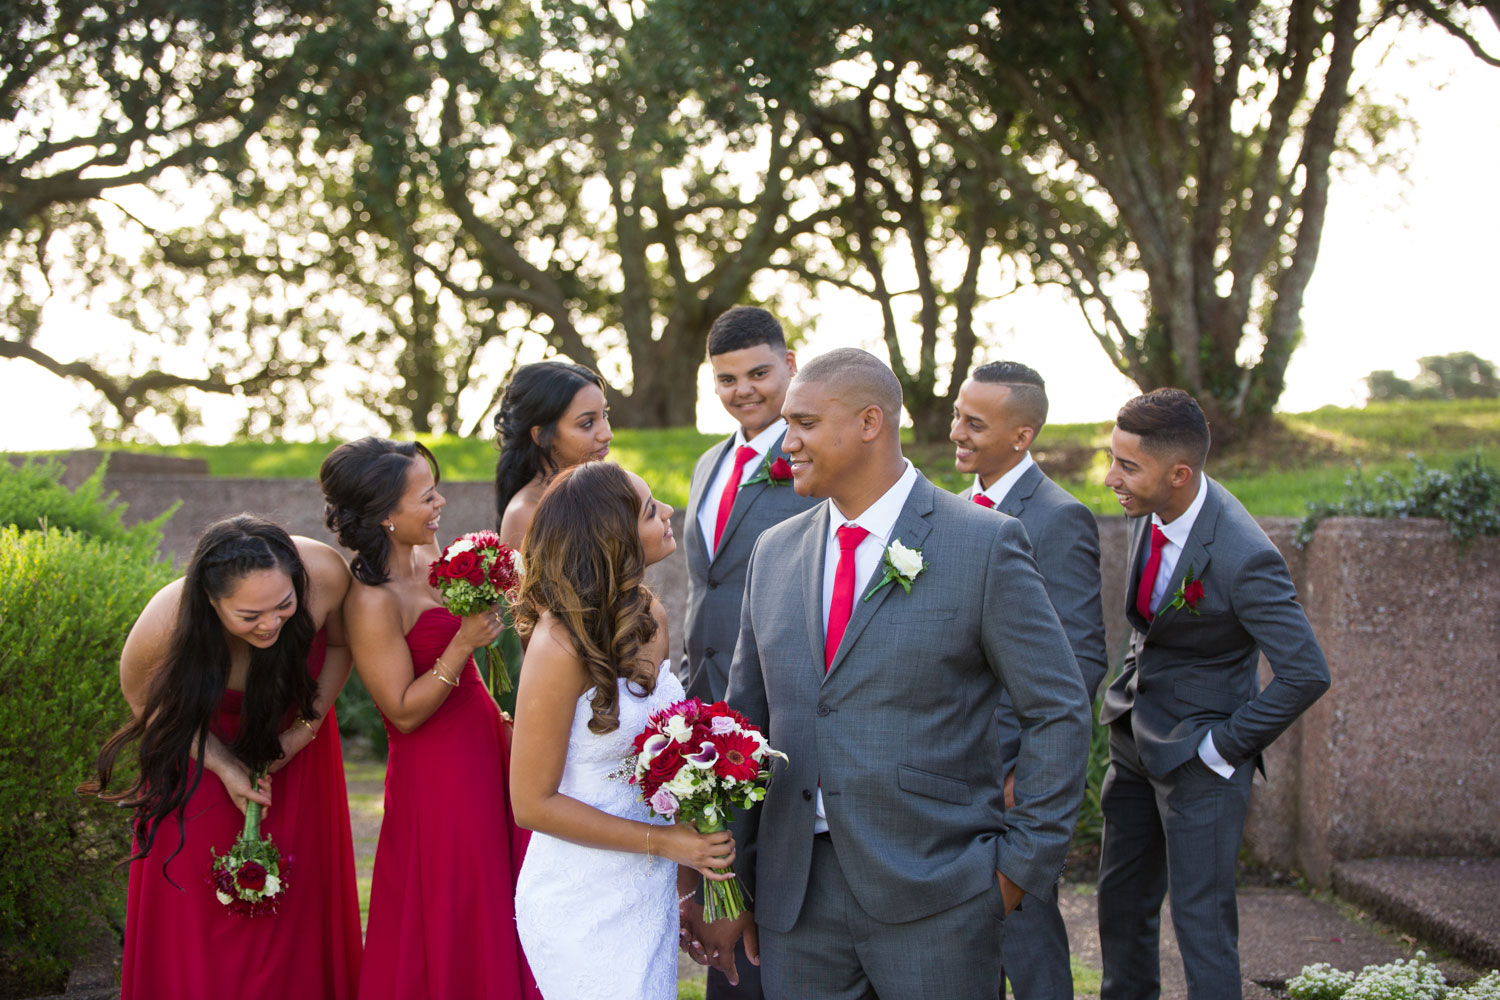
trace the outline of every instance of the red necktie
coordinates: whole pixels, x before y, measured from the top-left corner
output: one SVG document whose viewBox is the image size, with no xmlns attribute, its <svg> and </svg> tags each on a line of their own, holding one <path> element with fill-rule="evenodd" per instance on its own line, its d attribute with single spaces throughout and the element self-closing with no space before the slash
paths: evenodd
<svg viewBox="0 0 1500 1000">
<path fill-rule="evenodd" d="M 1161 563 L 1163 550 L 1168 540 L 1166 536 L 1159 526 L 1152 524 L 1152 531 L 1150 552 L 1140 580 L 1136 601 L 1136 609 L 1149 623 L 1153 618 L 1151 603 L 1152 594 Z"/>
<path fill-rule="evenodd" d="M 713 544 L 713 552 L 717 550 L 736 498 L 745 465 L 759 453 L 753 448 L 745 444 L 737 449 L 731 474 L 721 495 L 716 520 Z"/>
<path fill-rule="evenodd" d="M 976 493 L 973 497 L 973 502 L 987 509 L 993 509 L 996 503 L 983 493 Z"/>
<path fill-rule="evenodd" d="M 836 568 L 825 645 L 825 673 L 836 654 L 852 613 L 852 607 L 855 587 L 856 549 L 869 532 L 865 528 L 852 524 L 844 524 L 837 532 L 840 549 L 839 559 Z"/>
</svg>

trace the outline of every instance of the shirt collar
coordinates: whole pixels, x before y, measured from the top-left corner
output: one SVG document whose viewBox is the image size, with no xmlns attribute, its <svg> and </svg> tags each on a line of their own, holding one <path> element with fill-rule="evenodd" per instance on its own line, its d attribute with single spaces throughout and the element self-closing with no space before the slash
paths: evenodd
<svg viewBox="0 0 1500 1000">
<path fill-rule="evenodd" d="M 916 470 L 909 460 L 903 459 L 904 471 L 895 483 L 857 518 L 847 519 L 832 500 L 828 501 L 830 513 L 828 539 L 835 539 L 838 529 L 849 522 L 864 528 L 873 536 L 881 540 L 883 545 L 888 541 L 897 520 L 917 479 Z"/>
<path fill-rule="evenodd" d="M 1027 450 L 1016 465 L 996 480 L 988 490 L 981 488 L 977 474 L 974 483 L 974 496 L 983 495 L 990 499 L 997 507 L 1006 499 L 1010 491 L 1028 469 L 1037 464 Z"/>
<path fill-rule="evenodd" d="M 1195 522 L 1206 500 L 1208 481 L 1206 474 L 1200 472 L 1200 488 L 1193 502 L 1183 514 L 1170 523 L 1163 523 L 1159 515 L 1154 513 L 1151 518 L 1152 524 L 1160 528 L 1170 542 L 1180 547 L 1184 547 Z"/>
<path fill-rule="evenodd" d="M 744 429 L 740 428 L 735 432 L 733 444 L 735 448 L 747 445 L 755 449 L 759 456 L 764 457 L 779 435 L 783 434 L 788 426 L 785 418 L 778 418 L 775 422 L 757 434 L 753 439 L 746 441 L 744 435 Z"/>
</svg>

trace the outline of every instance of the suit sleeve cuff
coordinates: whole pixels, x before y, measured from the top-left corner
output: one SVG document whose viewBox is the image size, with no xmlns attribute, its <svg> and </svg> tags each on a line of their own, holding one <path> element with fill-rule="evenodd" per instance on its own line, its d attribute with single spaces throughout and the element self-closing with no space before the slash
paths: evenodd
<svg viewBox="0 0 1500 1000">
<path fill-rule="evenodd" d="M 1234 774 L 1234 768 L 1224 760 L 1218 751 L 1212 739 L 1212 729 L 1205 732 L 1204 736 L 1198 747 L 1198 756 L 1209 768 L 1225 779 L 1231 779 Z"/>
</svg>

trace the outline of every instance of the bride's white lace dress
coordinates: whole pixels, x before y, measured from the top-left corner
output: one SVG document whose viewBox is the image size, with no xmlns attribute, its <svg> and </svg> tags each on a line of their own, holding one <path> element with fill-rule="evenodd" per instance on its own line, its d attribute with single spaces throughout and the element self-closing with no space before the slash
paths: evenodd
<svg viewBox="0 0 1500 1000">
<path fill-rule="evenodd" d="M 546 1000 L 597 1000 L 603 998 L 665 1000 L 676 997 L 678 925 L 675 891 L 676 864 L 659 857 L 650 862 L 644 854 L 595 849 L 537 833 L 532 836 L 517 884 L 515 904 L 519 937 L 536 980 Z M 608 735 L 595 735 L 586 726 L 593 714 L 588 691 L 577 702 L 559 792 L 619 817 L 660 824 L 667 822 L 651 816 L 635 785 L 607 775 L 618 770 L 651 713 L 685 697 L 680 683 L 665 661 L 659 669 L 655 690 L 645 698 L 636 697 L 624 682 L 620 682 L 619 727 Z"/>
</svg>

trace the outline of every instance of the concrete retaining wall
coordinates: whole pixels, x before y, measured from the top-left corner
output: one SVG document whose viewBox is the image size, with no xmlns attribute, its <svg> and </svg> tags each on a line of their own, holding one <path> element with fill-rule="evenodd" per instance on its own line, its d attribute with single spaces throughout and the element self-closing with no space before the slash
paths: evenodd
<svg viewBox="0 0 1500 1000">
<path fill-rule="evenodd" d="M 1316 884 L 1327 885 L 1333 860 L 1399 854 L 1500 856 L 1500 540 L 1486 539 L 1461 554 L 1438 522 L 1338 519 L 1323 523 L 1306 552 L 1290 546 L 1293 519 L 1262 519 L 1261 524 L 1288 559 L 1298 591 L 1331 665 L 1333 689 L 1267 753 L 1268 783 L 1256 778 L 1245 842 L 1255 856 L 1273 866 L 1303 870 Z M 153 516 L 181 499 L 182 505 L 166 525 L 165 549 L 185 561 L 201 528 L 215 519 L 244 509 L 261 513 L 295 532 L 333 542 L 322 522 L 322 500 L 316 483 L 300 480 L 239 480 L 150 472 L 138 474 L 112 466 L 105 484 L 129 504 L 128 521 Z M 1123 517 L 1100 518 L 1107 639 L 1112 660 L 1118 664 L 1127 640 L 1124 607 L 1127 525 Z M 493 523 L 493 487 L 487 483 L 445 483 L 444 539 Z M 674 638 L 681 635 L 685 598 L 685 560 L 680 551 L 651 570 L 648 580 L 668 606 Z M 683 538 L 681 510 L 673 514 L 674 530 Z M 1263 683 L 1271 677 L 1263 661 Z"/>
</svg>

